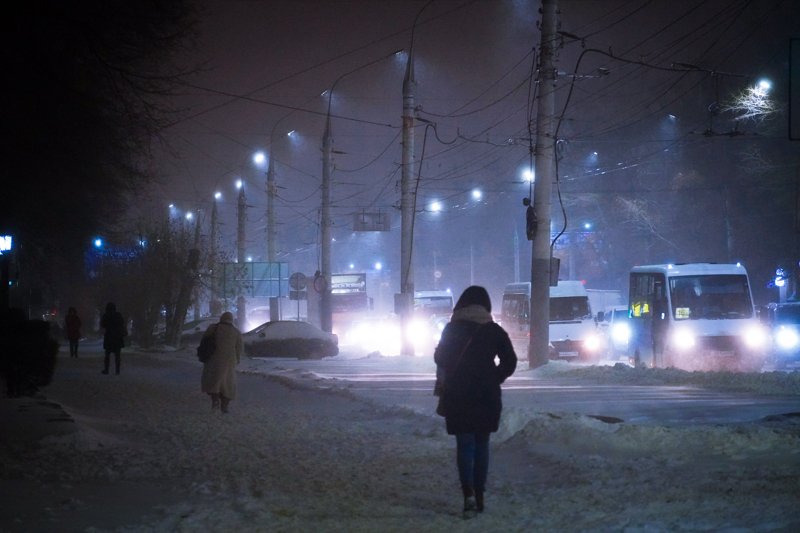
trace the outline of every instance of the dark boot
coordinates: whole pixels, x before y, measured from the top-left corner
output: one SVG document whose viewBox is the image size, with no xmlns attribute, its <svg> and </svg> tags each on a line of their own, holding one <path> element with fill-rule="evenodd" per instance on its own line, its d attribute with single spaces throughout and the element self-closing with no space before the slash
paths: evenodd
<svg viewBox="0 0 800 533">
<path fill-rule="evenodd" d="M 220 400 L 221 404 L 220 405 L 222 414 L 223 413 L 227 413 L 229 412 L 228 407 L 230 401 L 231 400 L 221 395 L 220 396 Z"/>
<path fill-rule="evenodd" d="M 220 399 L 218 394 L 211 393 L 210 396 L 211 396 L 212 404 L 212 410 L 215 410 L 220 408 Z"/>
<path fill-rule="evenodd" d="M 463 491 L 464 499 L 464 503 L 462 517 L 465 519 L 469 519 L 474 518 L 477 514 L 477 504 L 475 495 L 473 489 L 469 488 L 464 488 Z"/>
<path fill-rule="evenodd" d="M 481 514 L 484 510 L 484 493 L 481 491 L 476 491 L 475 497 L 476 503 L 477 512 Z"/>
</svg>

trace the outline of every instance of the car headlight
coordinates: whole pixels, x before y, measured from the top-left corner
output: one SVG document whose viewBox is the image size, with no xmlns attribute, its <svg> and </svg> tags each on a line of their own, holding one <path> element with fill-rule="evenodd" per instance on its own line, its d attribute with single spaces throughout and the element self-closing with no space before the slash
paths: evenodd
<svg viewBox="0 0 800 533">
<path fill-rule="evenodd" d="M 590 334 L 585 338 L 584 343 L 584 349 L 588 351 L 593 352 L 599 350 L 601 344 L 599 335 L 594 334 Z"/>
<path fill-rule="evenodd" d="M 780 326 L 775 333 L 775 341 L 779 348 L 785 350 L 795 349 L 800 343 L 800 337 L 796 329 L 784 326 Z"/>
<path fill-rule="evenodd" d="M 695 346 L 696 342 L 694 331 L 686 327 L 681 327 L 675 329 L 672 335 L 672 345 L 679 350 L 687 350 Z"/>
<path fill-rule="evenodd" d="M 612 326 L 611 337 L 615 344 L 619 344 L 621 345 L 626 344 L 630 341 L 631 335 L 631 329 L 629 324 L 625 323 L 619 323 Z"/>
<path fill-rule="evenodd" d="M 743 340 L 746 346 L 751 349 L 761 349 L 766 347 L 768 338 L 767 332 L 765 328 L 759 324 L 753 324 L 744 331 Z"/>
</svg>

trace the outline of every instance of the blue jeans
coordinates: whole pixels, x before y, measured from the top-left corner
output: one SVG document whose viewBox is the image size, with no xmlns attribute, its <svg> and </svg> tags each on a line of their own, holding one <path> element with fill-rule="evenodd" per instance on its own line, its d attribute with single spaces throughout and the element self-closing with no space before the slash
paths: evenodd
<svg viewBox="0 0 800 533">
<path fill-rule="evenodd" d="M 484 493 L 488 474 L 489 458 L 489 433 L 464 433 L 456 435 L 457 453 L 457 463 L 461 485 L 465 495 L 470 492 Z"/>
</svg>

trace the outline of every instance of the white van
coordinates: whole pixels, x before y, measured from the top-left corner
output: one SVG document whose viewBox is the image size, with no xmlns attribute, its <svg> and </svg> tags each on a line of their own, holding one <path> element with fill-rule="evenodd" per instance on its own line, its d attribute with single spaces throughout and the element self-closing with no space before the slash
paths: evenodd
<svg viewBox="0 0 800 533">
<path fill-rule="evenodd" d="M 601 344 L 588 293 L 582 282 L 565 280 L 550 288 L 550 317 L 549 325 L 550 357 L 554 359 L 572 359 L 595 360 L 600 352 Z M 508 284 L 504 292 L 502 304 L 502 325 L 519 349 L 524 342 L 526 351 L 529 337 L 530 321 L 530 282 Z"/>
<path fill-rule="evenodd" d="M 665 264 L 634 267 L 630 273 L 629 310 L 631 330 L 631 349 L 634 364 L 655 367 L 676 367 L 688 370 L 760 370 L 766 358 L 768 333 L 755 314 L 748 276 L 745 268 L 740 264 L 695 263 L 691 264 Z"/>
</svg>

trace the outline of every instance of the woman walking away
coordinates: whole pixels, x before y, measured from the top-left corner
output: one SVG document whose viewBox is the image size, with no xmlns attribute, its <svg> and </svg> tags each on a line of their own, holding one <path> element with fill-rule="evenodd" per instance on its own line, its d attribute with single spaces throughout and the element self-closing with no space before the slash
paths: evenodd
<svg viewBox="0 0 800 533">
<path fill-rule="evenodd" d="M 484 510 L 484 495 L 488 474 L 490 433 L 498 431 L 502 406 L 500 385 L 516 370 L 517 358 L 507 333 L 492 320 L 490 296 L 482 286 L 470 286 L 463 292 L 455 306 L 451 320 L 443 331 L 434 355 L 437 371 L 437 391 L 440 395 L 446 421 L 447 433 L 456 436 L 456 461 L 464 499 L 463 516 L 470 519 Z"/>
<path fill-rule="evenodd" d="M 229 402 L 236 397 L 236 366 L 240 361 L 243 345 L 241 333 L 233 324 L 233 316 L 231 312 L 224 312 L 220 318 L 219 323 L 211 325 L 204 334 L 204 337 L 215 336 L 215 349 L 204 365 L 201 381 L 202 392 L 209 394 L 212 401 L 212 410 L 220 409 L 224 413 L 228 412 Z"/>
<path fill-rule="evenodd" d="M 121 350 L 124 345 L 124 338 L 127 334 L 125 322 L 121 314 L 116 309 L 114 302 L 109 302 L 106 307 L 106 311 L 101 318 L 100 326 L 105 330 L 104 335 L 103 347 L 105 352 L 103 374 L 109 374 L 110 354 L 114 352 L 115 358 L 115 374 L 120 375 L 120 368 Z"/>
<path fill-rule="evenodd" d="M 73 307 L 69 307 L 68 312 L 65 318 L 65 325 L 66 335 L 69 342 L 70 350 L 70 358 L 78 358 L 78 353 L 79 341 L 81 337 L 81 333 L 80 329 L 82 324 L 75 308 Z"/>
</svg>

